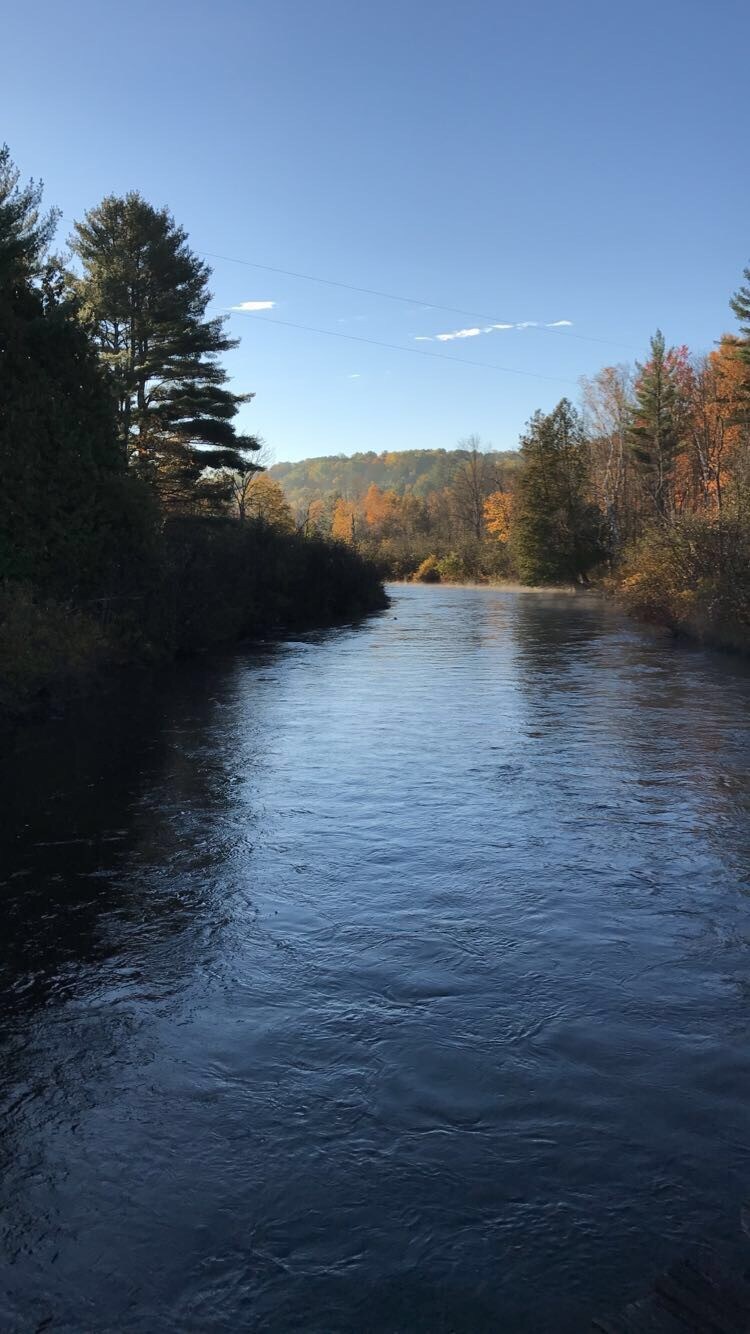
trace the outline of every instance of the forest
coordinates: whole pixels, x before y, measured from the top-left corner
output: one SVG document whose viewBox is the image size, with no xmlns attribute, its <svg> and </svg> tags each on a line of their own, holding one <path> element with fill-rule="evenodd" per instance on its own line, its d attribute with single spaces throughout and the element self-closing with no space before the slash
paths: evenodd
<svg viewBox="0 0 750 1334">
<path fill-rule="evenodd" d="M 187 235 L 166 209 L 157 209 L 136 193 L 105 199 L 74 226 L 65 259 L 51 251 L 59 218 L 54 209 L 45 213 L 39 184 L 24 184 L 6 145 L 0 152 L 0 716 L 16 716 L 32 703 L 130 661 L 153 661 L 290 625 L 329 623 L 385 604 L 378 570 L 352 547 L 282 522 L 258 506 L 247 510 L 240 497 L 252 478 L 261 477 L 258 439 L 238 432 L 235 419 L 240 406 L 254 395 L 231 390 L 220 356 L 233 346 L 221 319 L 208 315 L 210 270 L 189 248 Z"/>
<path fill-rule="evenodd" d="M 408 493 L 423 499 L 450 486 L 458 467 L 464 461 L 464 451 L 460 443 L 456 449 L 422 449 L 359 453 L 311 458 L 292 463 L 276 463 L 268 468 L 269 475 L 280 483 L 290 504 L 298 510 L 312 501 L 329 499 L 336 496 L 360 497 L 372 486 L 401 496 Z M 516 450 L 502 452 L 492 451 L 494 461 L 499 465 L 511 468 L 519 462 Z"/>
<path fill-rule="evenodd" d="M 133 660 L 154 661 L 288 625 L 327 623 L 384 605 L 383 578 L 425 581 L 517 581 L 527 585 L 598 585 L 618 596 L 632 613 L 713 643 L 750 648 L 750 269 L 730 302 L 738 326 L 704 354 L 668 344 L 657 330 L 642 362 L 608 366 L 582 382 L 578 406 L 564 398 L 552 411 L 534 413 L 516 450 L 494 451 L 470 435 L 453 448 L 333 456 L 267 468 L 262 440 L 237 430 L 237 411 L 255 395 L 232 390 L 220 357 L 234 345 L 222 318 L 208 314 L 210 271 L 170 213 L 134 193 L 102 200 L 74 225 L 65 257 L 51 250 L 59 215 L 43 208 L 41 186 L 22 179 L 6 146 L 0 156 L 0 712 L 11 714 L 71 681 Z"/>
<path fill-rule="evenodd" d="M 280 482 L 299 529 L 332 535 L 380 563 L 388 577 L 427 581 L 517 581 L 526 585 L 596 585 L 618 596 L 631 613 L 720 646 L 750 649 L 750 269 L 729 303 L 739 328 L 723 335 L 709 352 L 692 354 L 686 346 L 669 346 L 658 329 L 642 362 L 607 366 L 582 382 L 578 406 L 563 398 L 552 411 L 534 413 L 516 451 L 492 452 L 474 435 L 460 441 L 454 451 L 410 451 L 276 465 L 267 483 Z"/>
</svg>

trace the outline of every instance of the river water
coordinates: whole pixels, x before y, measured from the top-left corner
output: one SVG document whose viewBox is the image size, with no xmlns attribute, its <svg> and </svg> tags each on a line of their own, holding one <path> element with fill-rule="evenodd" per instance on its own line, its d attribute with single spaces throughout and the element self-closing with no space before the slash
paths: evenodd
<svg viewBox="0 0 750 1334">
<path fill-rule="evenodd" d="M 391 609 L 365 623 L 171 670 L 155 685 L 138 680 L 62 720 L 25 730 L 3 763 L 0 1115 L 2 1119 L 0 1328 L 5 1331 L 314 1331 L 319 1332 L 571 1331 L 646 1290 L 654 1273 L 699 1239 L 720 1245 L 737 1232 L 740 1201 L 749 1194 L 750 674 L 746 666 L 635 626 L 598 600 L 493 589 L 396 587 Z"/>
</svg>

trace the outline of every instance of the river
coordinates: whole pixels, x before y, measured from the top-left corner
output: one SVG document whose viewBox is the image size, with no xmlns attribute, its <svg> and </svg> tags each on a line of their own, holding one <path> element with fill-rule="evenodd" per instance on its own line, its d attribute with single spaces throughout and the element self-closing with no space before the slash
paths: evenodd
<svg viewBox="0 0 750 1334">
<path fill-rule="evenodd" d="M 499 589 L 394 587 L 391 609 L 364 623 L 170 669 L 154 684 L 139 678 L 57 721 L 26 728 L 2 764 L 1 1244 L 0 1329 L 7 1331 L 340 1332 L 584 1331 L 590 1318 L 642 1293 L 656 1271 L 700 1238 L 724 1245 L 749 1192 L 750 672 L 741 663 L 636 626 L 600 600 Z"/>
</svg>

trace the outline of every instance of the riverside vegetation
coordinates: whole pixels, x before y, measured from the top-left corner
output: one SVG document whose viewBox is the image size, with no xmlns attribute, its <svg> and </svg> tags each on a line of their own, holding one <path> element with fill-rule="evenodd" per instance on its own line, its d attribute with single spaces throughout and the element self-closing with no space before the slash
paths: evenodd
<svg viewBox="0 0 750 1334">
<path fill-rule="evenodd" d="M 37 698 L 109 665 L 190 652 L 283 625 L 323 624 L 385 604 L 378 569 L 357 551 L 311 531 L 296 531 L 272 493 L 264 505 L 257 438 L 237 433 L 234 417 L 250 396 L 232 393 L 219 357 L 232 346 L 221 319 L 207 317 L 209 270 L 188 247 L 186 235 L 165 209 L 157 210 L 136 194 L 105 200 L 78 224 L 71 239 L 75 271 L 49 252 L 58 216 L 43 213 L 40 186 L 23 184 L 6 148 L 0 150 L 0 715 L 16 715 Z M 244 489 L 257 477 L 252 506 L 241 501 Z"/>
<path fill-rule="evenodd" d="M 469 437 L 454 451 L 411 451 L 314 460 L 276 466 L 270 473 L 283 486 L 304 528 L 335 535 L 380 563 L 391 577 L 429 582 L 515 580 L 532 585 L 598 582 L 615 591 L 633 614 L 709 642 L 750 652 L 750 270 L 744 272 L 745 283 L 731 301 L 740 332 L 725 334 L 707 355 L 691 355 L 686 347 L 669 347 L 658 330 L 643 363 L 609 366 L 582 382 L 580 408 L 563 399 L 550 413 L 535 413 L 515 453 L 483 450 L 478 437 Z"/>
<path fill-rule="evenodd" d="M 551 412 L 533 415 L 516 451 L 496 452 L 471 435 L 454 449 L 359 454 L 260 468 L 258 438 L 236 431 L 237 410 L 254 395 L 233 393 L 219 358 L 233 346 L 221 319 L 208 316 L 210 270 L 189 248 L 186 235 L 166 209 L 155 209 L 137 194 L 106 198 L 73 228 L 70 265 L 49 252 L 58 216 L 43 213 L 39 186 L 22 184 L 6 147 L 0 163 L 0 714 L 17 713 L 39 696 L 114 664 L 188 653 L 285 625 L 323 624 L 385 605 L 381 578 L 457 581 L 519 581 L 525 585 L 606 582 L 633 613 L 705 640 L 750 650 L 750 269 L 731 304 L 740 326 L 706 355 L 694 356 L 656 334 L 644 362 L 607 367 L 583 382 L 580 408 L 563 399 Z"/>
</svg>

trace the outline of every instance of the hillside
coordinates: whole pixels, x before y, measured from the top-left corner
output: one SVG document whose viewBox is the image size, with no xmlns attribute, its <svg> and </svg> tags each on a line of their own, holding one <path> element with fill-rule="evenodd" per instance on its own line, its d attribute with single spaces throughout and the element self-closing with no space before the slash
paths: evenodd
<svg viewBox="0 0 750 1334">
<path fill-rule="evenodd" d="M 450 485 L 459 465 L 467 456 L 460 450 L 435 449 L 357 453 L 351 456 L 337 455 L 306 459 L 298 462 L 282 462 L 272 466 L 268 471 L 281 485 L 289 502 L 295 507 L 316 500 L 324 500 L 336 494 L 356 501 L 373 483 L 384 491 L 393 490 L 400 496 L 410 492 L 421 499 Z M 491 451 L 488 456 L 496 463 L 511 470 L 517 466 L 519 455 L 514 451 Z"/>
</svg>

